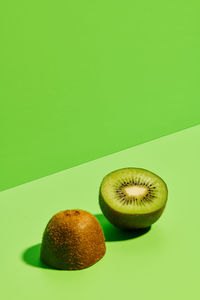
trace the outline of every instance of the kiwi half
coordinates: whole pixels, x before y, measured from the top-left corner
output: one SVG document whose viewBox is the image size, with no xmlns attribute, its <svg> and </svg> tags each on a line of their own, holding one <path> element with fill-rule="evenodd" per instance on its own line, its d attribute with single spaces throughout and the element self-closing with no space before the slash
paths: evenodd
<svg viewBox="0 0 200 300">
<path fill-rule="evenodd" d="M 90 213 L 79 209 L 72 210 L 65 210 L 56 214 L 51 218 L 46 227 L 43 235 L 40 256 L 41 260 L 46 264 L 56 269 L 73 270 L 78 270 L 86 268 L 94 264 L 104 256 L 106 249 L 104 235 L 98 220 Z"/>
<path fill-rule="evenodd" d="M 115 170 L 104 177 L 101 184 L 99 194 L 99 203 L 102 211 L 106 218 L 115 226 L 122 229 L 134 229 L 145 228 L 156 222 L 161 215 L 165 207 L 167 201 L 168 191 L 166 184 L 159 176 L 147 170 L 139 168 L 122 168 L 124 169 Z"/>
</svg>

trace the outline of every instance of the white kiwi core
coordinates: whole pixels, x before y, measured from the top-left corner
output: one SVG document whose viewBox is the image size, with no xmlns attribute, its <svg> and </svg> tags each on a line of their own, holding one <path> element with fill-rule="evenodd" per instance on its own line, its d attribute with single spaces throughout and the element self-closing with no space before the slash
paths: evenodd
<svg viewBox="0 0 200 300">
<path fill-rule="evenodd" d="M 140 198 L 145 197 L 148 192 L 148 188 L 145 186 L 139 186 L 134 185 L 130 186 L 124 187 L 124 190 L 127 195 L 127 196 L 131 197 Z"/>
</svg>

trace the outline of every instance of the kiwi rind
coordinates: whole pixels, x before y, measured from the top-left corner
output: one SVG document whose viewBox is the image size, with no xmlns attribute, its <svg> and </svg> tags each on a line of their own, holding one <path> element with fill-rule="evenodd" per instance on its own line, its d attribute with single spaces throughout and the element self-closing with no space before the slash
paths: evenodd
<svg viewBox="0 0 200 300">
<path fill-rule="evenodd" d="M 145 228 L 150 226 L 158 220 L 162 214 L 165 207 L 166 203 L 158 210 L 155 211 L 150 213 L 144 214 L 129 214 L 121 213 L 117 211 L 112 209 L 104 200 L 100 193 L 99 197 L 99 201 L 100 207 L 105 217 L 115 226 L 121 229 L 129 230 Z"/>
<path fill-rule="evenodd" d="M 159 219 L 163 212 L 167 202 L 167 198 L 168 190 L 166 184 L 162 179 L 162 178 L 155 174 L 151 172 L 153 174 L 160 178 L 162 180 L 166 187 L 166 200 L 160 208 L 150 212 L 142 213 L 126 213 L 118 211 L 117 210 L 112 208 L 106 201 L 103 196 L 101 190 L 102 182 L 99 191 L 99 204 L 102 211 L 105 217 L 115 226 L 121 229 L 129 230 L 136 229 L 145 228 L 150 226 L 156 222 Z M 104 179 L 109 175 L 117 171 L 128 169 L 134 169 L 132 168 L 122 168 L 124 169 L 120 169 L 113 171 L 105 176 Z M 147 170 L 139 168 L 142 170 L 147 171 Z"/>
<path fill-rule="evenodd" d="M 98 221 L 91 213 L 77 209 L 75 210 L 67 210 L 59 212 L 52 217 L 48 223 L 43 234 L 40 256 L 42 262 L 51 267 L 56 269 L 71 270 L 80 270 L 91 266 L 101 259 L 104 255 L 106 251 L 104 234 Z"/>
</svg>

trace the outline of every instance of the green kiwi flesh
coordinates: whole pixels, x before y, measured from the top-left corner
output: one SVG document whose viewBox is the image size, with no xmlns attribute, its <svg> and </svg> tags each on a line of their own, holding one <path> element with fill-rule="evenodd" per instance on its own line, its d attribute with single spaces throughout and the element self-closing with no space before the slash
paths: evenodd
<svg viewBox="0 0 200 300">
<path fill-rule="evenodd" d="M 157 175 L 147 170 L 139 168 L 122 168 L 124 169 L 115 170 L 104 177 L 101 184 L 99 194 L 99 203 L 102 211 L 106 218 L 115 226 L 122 229 L 136 229 L 149 227 L 151 225 L 156 222 L 163 212 L 167 201 L 168 191 L 166 183 Z"/>
<path fill-rule="evenodd" d="M 40 255 L 41 260 L 47 265 L 57 269 L 70 270 L 78 270 L 86 268 L 94 264 L 104 256 L 106 249 L 104 235 L 98 220 L 91 214 L 82 210 L 77 209 L 75 210 L 68 210 L 62 211 L 54 215 L 46 226 L 43 236 Z"/>
</svg>

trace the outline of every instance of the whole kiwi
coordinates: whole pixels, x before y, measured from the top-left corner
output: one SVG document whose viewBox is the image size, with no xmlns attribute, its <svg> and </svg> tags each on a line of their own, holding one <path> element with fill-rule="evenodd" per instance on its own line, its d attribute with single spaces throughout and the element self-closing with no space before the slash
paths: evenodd
<svg viewBox="0 0 200 300">
<path fill-rule="evenodd" d="M 46 264 L 56 269 L 71 270 L 78 270 L 86 268 L 94 264 L 102 258 L 106 251 L 104 235 L 100 225 L 97 219 L 93 215 L 86 211 L 78 209 L 72 210 L 65 210 L 57 213 L 51 218 L 46 227 L 43 235 L 40 256 L 42 261 Z"/>
</svg>

